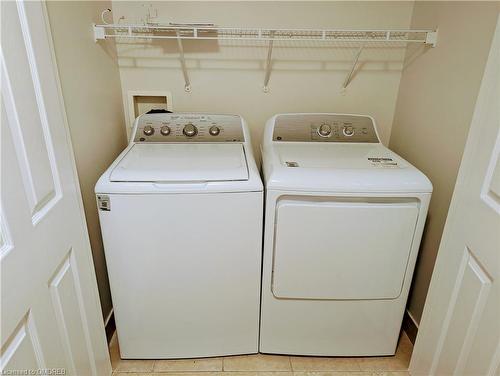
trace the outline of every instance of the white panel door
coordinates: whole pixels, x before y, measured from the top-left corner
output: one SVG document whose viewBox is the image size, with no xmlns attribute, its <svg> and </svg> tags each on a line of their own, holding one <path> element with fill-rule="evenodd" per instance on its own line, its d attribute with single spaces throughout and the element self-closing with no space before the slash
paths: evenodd
<svg viewBox="0 0 500 376">
<path fill-rule="evenodd" d="M 1 342 L 0 367 L 2 374 L 15 370 L 23 370 L 24 374 L 34 374 L 34 370 L 52 368 L 70 375 L 109 375 L 111 371 L 90 249 L 63 105 L 44 4 L 40 2 L 1 2 L 1 52 L 0 56 L 1 78 L 1 197 L 0 223 L 1 309 Z"/>
<path fill-rule="evenodd" d="M 499 19 L 479 94 L 463 159 L 432 280 L 410 367 L 411 375 L 500 375 L 500 182 L 500 23 Z"/>
</svg>

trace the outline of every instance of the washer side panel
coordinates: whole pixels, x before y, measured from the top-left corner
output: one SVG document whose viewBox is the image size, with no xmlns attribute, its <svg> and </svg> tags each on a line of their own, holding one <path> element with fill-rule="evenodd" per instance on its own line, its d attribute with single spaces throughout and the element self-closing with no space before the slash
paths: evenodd
<svg viewBox="0 0 500 376">
<path fill-rule="evenodd" d="M 122 358 L 178 358 L 215 356 L 258 352 L 262 217 L 262 192 L 244 193 L 210 194 L 109 195 L 110 211 L 99 211 Z"/>
</svg>

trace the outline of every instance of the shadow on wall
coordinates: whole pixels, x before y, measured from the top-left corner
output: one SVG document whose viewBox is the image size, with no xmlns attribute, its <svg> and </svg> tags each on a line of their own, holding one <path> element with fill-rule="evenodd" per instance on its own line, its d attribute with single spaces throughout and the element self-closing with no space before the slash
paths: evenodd
<svg viewBox="0 0 500 376">
<path fill-rule="evenodd" d="M 355 55 L 360 47 L 360 43 L 330 43 L 294 41 L 287 42 L 275 41 L 272 52 L 272 71 L 343 72 L 348 73 L 353 63 Z M 253 71 L 265 69 L 268 47 L 266 41 L 228 41 L 206 40 L 202 41 L 182 40 L 187 68 L 191 70 L 220 70 Z M 130 42 L 117 40 L 118 58 L 120 68 L 175 69 L 181 69 L 177 40 L 160 40 L 156 39 Z M 357 68 L 358 72 L 362 66 L 363 71 L 376 72 L 401 72 L 403 68 L 403 61 L 406 48 L 405 43 L 392 44 L 377 42 L 364 46 Z M 424 52 L 428 47 L 420 45 L 415 49 L 418 53 L 414 58 Z"/>
<path fill-rule="evenodd" d="M 418 60 L 418 58 L 424 54 L 428 49 L 428 46 L 420 44 L 409 44 L 407 48 L 407 51 L 405 61 L 403 67 L 403 71 L 409 67 Z"/>
<path fill-rule="evenodd" d="M 429 228 L 434 226 L 434 222 L 433 213 L 429 211 L 427 214 L 426 220 L 424 226 L 420 243 L 419 252 L 420 253 L 422 245 L 428 241 L 429 235 Z M 417 273 L 420 270 L 425 267 L 422 264 L 422 257 L 417 257 L 413 276 L 410 288 L 407 303 L 413 298 L 415 290 L 415 285 Z M 415 343 L 416 337 L 418 331 L 418 327 L 414 321 L 413 317 L 410 319 L 414 322 L 404 328 L 406 332 L 406 330 L 411 330 L 416 329 L 414 335 L 410 338 L 413 344 Z"/>
</svg>

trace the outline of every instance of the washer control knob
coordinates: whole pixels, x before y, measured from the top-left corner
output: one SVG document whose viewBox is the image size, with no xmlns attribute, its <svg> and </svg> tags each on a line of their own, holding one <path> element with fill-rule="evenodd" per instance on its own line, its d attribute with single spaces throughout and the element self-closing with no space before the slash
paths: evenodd
<svg viewBox="0 0 500 376">
<path fill-rule="evenodd" d="M 331 135 L 331 126 L 327 124 L 322 124 L 318 129 L 318 134 L 322 137 L 327 137 Z"/>
<path fill-rule="evenodd" d="M 196 135 L 198 131 L 196 127 L 196 126 L 191 123 L 189 123 L 184 126 L 183 131 L 184 135 L 188 137 L 192 137 Z"/>
<path fill-rule="evenodd" d="M 163 136 L 167 136 L 169 135 L 171 131 L 169 126 L 165 125 L 161 127 L 160 132 Z"/>
<path fill-rule="evenodd" d="M 146 125 L 143 130 L 143 132 L 146 136 L 150 136 L 154 134 L 155 130 L 153 129 L 155 128 L 150 125 Z"/>
<path fill-rule="evenodd" d="M 354 130 L 352 126 L 345 126 L 343 129 L 343 134 L 346 136 L 352 136 L 354 134 Z"/>
<path fill-rule="evenodd" d="M 213 136 L 216 136 L 220 134 L 220 129 L 219 127 L 214 125 L 215 126 L 210 127 L 209 130 L 209 134 Z"/>
</svg>

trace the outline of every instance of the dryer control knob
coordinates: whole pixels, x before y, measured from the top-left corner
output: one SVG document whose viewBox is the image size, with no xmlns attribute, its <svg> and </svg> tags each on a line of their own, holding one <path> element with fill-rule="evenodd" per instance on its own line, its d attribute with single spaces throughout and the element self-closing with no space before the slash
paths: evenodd
<svg viewBox="0 0 500 376">
<path fill-rule="evenodd" d="M 195 125 L 189 123 L 184 126 L 183 131 L 184 135 L 185 135 L 188 137 L 192 137 L 196 135 L 198 131 Z"/>
<path fill-rule="evenodd" d="M 220 128 L 217 126 L 213 126 L 211 127 L 210 127 L 209 131 L 210 135 L 215 136 L 219 135 L 220 133 Z"/>
<path fill-rule="evenodd" d="M 327 137 L 331 135 L 331 126 L 327 124 L 322 124 L 318 129 L 318 134 L 323 137 Z"/>
<path fill-rule="evenodd" d="M 352 136 L 354 134 L 354 130 L 352 126 L 345 126 L 343 129 L 343 134 L 346 136 Z"/>
<path fill-rule="evenodd" d="M 149 125 L 146 125 L 143 130 L 143 133 L 148 136 L 149 136 L 153 135 L 155 131 L 153 127 Z"/>
<path fill-rule="evenodd" d="M 168 136 L 170 133 L 171 132 L 170 127 L 169 127 L 165 125 L 161 127 L 160 132 L 163 136 Z"/>
</svg>

